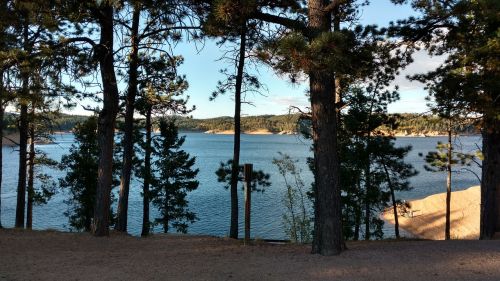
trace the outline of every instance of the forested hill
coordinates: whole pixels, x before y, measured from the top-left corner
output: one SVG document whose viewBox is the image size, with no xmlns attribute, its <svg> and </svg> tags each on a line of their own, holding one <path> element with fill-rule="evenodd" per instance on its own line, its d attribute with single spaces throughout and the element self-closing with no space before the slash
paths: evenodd
<svg viewBox="0 0 500 281">
<path fill-rule="evenodd" d="M 427 115 L 405 113 L 403 114 L 395 114 L 391 116 L 395 118 L 397 124 L 396 128 L 380 128 L 381 130 L 386 131 L 392 130 L 395 135 L 402 136 L 422 136 L 445 135 L 447 128 L 447 122 L 440 117 Z M 242 117 L 242 132 L 262 131 L 266 130 L 273 133 L 296 133 L 296 124 L 299 118 L 298 114 L 290 115 L 270 115 Z M 178 123 L 181 130 L 188 131 L 201 131 L 215 133 L 233 130 L 233 117 L 218 117 L 209 119 L 201 119 L 179 118 Z M 460 120 L 460 125 L 455 126 L 457 131 L 461 135 L 479 134 L 479 130 L 474 125 L 472 121 L 466 120 Z"/>
<path fill-rule="evenodd" d="M 296 130 L 296 125 L 299 118 L 299 114 L 294 114 L 290 115 L 266 115 L 241 117 L 241 128 L 242 132 L 261 131 L 267 131 L 273 133 L 294 133 Z M 234 122 L 232 117 L 216 117 L 218 118 L 203 119 L 179 118 L 177 121 L 180 130 L 189 131 L 209 131 L 214 133 L 234 130 Z"/>
<path fill-rule="evenodd" d="M 446 134 L 447 123 L 443 119 L 435 116 L 405 113 L 407 114 L 401 114 L 393 115 L 398 125 L 394 132 L 397 136 L 423 136 L 442 135 Z M 296 132 L 296 124 L 299 118 L 299 114 L 293 114 L 289 115 L 272 115 L 252 116 L 242 117 L 242 132 L 256 132 L 284 133 L 288 134 Z M 206 119 L 196 119 L 184 117 L 177 117 L 177 124 L 181 131 L 196 131 L 217 133 L 233 131 L 233 117 L 221 117 Z M 63 114 L 56 118 L 52 129 L 55 131 L 70 131 L 78 123 L 88 118 L 87 116 L 71 115 Z M 462 120 L 457 128 L 458 134 L 479 134 L 478 130 L 471 121 L 466 121 Z M 13 114 L 6 114 L 4 120 L 4 132 L 11 133 L 16 131 L 16 122 L 17 116 Z M 389 128 L 380 128 L 386 132 Z"/>
<path fill-rule="evenodd" d="M 50 126 L 52 131 L 70 131 L 74 128 L 77 123 L 84 121 L 89 117 L 87 116 L 63 114 L 57 115 L 59 116 L 54 116 Z M 5 113 L 4 119 L 3 128 L 2 128 L 5 133 L 9 134 L 17 132 L 17 123 L 18 115 L 13 113 Z M 53 118 L 50 116 L 44 116 L 48 118 Z"/>
</svg>

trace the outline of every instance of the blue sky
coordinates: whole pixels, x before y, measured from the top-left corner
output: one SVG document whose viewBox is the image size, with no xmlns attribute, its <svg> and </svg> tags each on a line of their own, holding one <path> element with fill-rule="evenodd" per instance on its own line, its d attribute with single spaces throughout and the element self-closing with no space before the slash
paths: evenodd
<svg viewBox="0 0 500 281">
<path fill-rule="evenodd" d="M 180 43 L 175 49 L 175 54 L 184 56 L 185 60 L 183 65 L 178 69 L 180 74 L 185 74 L 190 85 L 187 93 L 190 97 L 189 104 L 198 108 L 191 114 L 195 118 L 208 118 L 220 116 L 232 116 L 234 112 L 234 106 L 231 94 L 219 97 L 214 101 L 209 101 L 209 96 L 215 89 L 218 81 L 224 78 L 218 71 L 224 68 L 232 69 L 227 63 L 218 60 L 222 54 L 222 50 L 212 41 L 206 41 L 204 46 L 201 50 L 196 48 L 192 43 Z M 242 115 L 282 114 L 288 113 L 289 107 L 294 106 L 304 108 L 308 103 L 305 93 L 308 87 L 307 80 L 297 84 L 290 83 L 287 77 L 279 77 L 267 66 L 259 65 L 257 69 L 260 81 L 268 87 L 264 97 L 260 95 L 249 96 L 248 100 L 252 101 L 253 105 L 242 105 Z M 431 58 L 422 51 L 415 54 L 415 62 L 404 70 L 394 83 L 400 86 L 401 100 L 389 106 L 389 112 L 423 112 L 427 111 L 425 98 L 426 94 L 421 84 L 409 81 L 404 77 L 408 74 L 419 73 L 434 69 L 442 62 L 442 58 Z M 393 5 L 389 0 L 372 0 L 370 6 L 364 7 L 360 21 L 364 24 L 376 24 L 380 26 L 387 26 L 390 21 L 406 18 L 416 13 L 408 6 Z M 89 114 L 80 108 L 72 110 L 72 114 Z"/>
<path fill-rule="evenodd" d="M 179 70 L 187 76 L 190 86 L 187 92 L 190 97 L 190 104 L 195 105 L 198 109 L 191 114 L 196 118 L 207 118 L 221 116 L 232 116 L 235 112 L 231 93 L 220 97 L 213 101 L 207 100 L 211 92 L 215 89 L 217 81 L 222 79 L 217 70 L 230 67 L 217 59 L 221 56 L 222 52 L 213 41 L 207 41 L 203 49 L 198 53 L 191 45 L 181 44 L 176 48 L 177 52 L 185 57 L 185 63 Z M 297 84 L 291 84 L 286 77 L 279 77 L 272 70 L 265 66 L 259 66 L 259 79 L 269 88 L 265 96 L 256 95 L 248 97 L 254 105 L 242 105 L 242 115 L 283 114 L 288 113 L 289 106 L 307 107 L 308 101 L 305 95 L 308 86 L 307 81 Z M 427 111 L 425 98 L 426 94 L 421 84 L 409 81 L 404 77 L 408 74 L 423 72 L 430 70 L 438 66 L 442 59 L 428 57 L 425 52 L 420 52 L 415 55 L 415 63 L 411 65 L 394 81 L 400 86 L 401 100 L 391 105 L 388 111 L 395 112 L 423 112 Z M 376 24 L 380 26 L 387 26 L 389 22 L 405 18 L 416 13 L 408 6 L 396 6 L 388 0 L 372 0 L 370 5 L 364 8 L 361 17 L 361 24 Z"/>
</svg>

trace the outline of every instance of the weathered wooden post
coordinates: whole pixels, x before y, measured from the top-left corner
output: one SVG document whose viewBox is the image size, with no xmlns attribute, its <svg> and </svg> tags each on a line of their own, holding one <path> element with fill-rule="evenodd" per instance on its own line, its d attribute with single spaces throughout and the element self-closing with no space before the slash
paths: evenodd
<svg viewBox="0 0 500 281">
<path fill-rule="evenodd" d="M 245 195 L 245 230 L 244 243 L 247 244 L 250 240 L 250 223 L 251 215 L 250 217 L 251 207 L 251 185 L 252 177 L 253 165 L 251 164 L 244 164 L 244 171 L 245 191 L 244 189 Z"/>
</svg>

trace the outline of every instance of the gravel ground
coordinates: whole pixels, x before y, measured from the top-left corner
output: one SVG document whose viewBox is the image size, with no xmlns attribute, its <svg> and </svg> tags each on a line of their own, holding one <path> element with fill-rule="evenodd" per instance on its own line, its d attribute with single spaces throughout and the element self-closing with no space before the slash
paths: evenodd
<svg viewBox="0 0 500 281">
<path fill-rule="evenodd" d="M 66 233 L 47 231 L 4 230 L 0 230 L 0 280 L 261 280 L 455 280 L 500 280 L 500 240 L 486 241 L 461 240 L 443 241 L 387 241 L 353 242 L 346 243 L 349 249 L 339 256 L 325 257 L 310 254 L 310 246 L 294 245 L 276 245 L 260 242 L 245 246 L 241 242 L 228 239 L 198 236 L 156 235 L 149 238 L 141 238 L 124 235 L 114 234 L 106 238 L 96 238 L 84 233 Z"/>
</svg>

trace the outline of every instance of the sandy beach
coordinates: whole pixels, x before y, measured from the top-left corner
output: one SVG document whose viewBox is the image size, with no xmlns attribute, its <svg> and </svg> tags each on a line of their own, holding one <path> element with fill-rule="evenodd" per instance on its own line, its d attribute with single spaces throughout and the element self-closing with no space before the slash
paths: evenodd
<svg viewBox="0 0 500 281">
<path fill-rule="evenodd" d="M 418 238 L 437 240 L 442 240 L 446 237 L 444 233 L 445 227 L 446 197 L 446 193 L 439 193 L 422 199 L 409 201 L 413 212 L 413 217 L 405 216 L 399 216 L 399 221 L 400 227 Z M 451 201 L 451 214 L 450 212 L 451 224 L 450 235 L 452 239 L 478 239 L 479 235 L 480 201 L 480 186 L 475 186 L 465 190 L 452 192 Z M 383 218 L 394 225 L 394 216 L 391 208 L 383 214 Z"/>
<path fill-rule="evenodd" d="M 274 133 L 266 129 L 258 129 L 256 130 L 246 131 L 242 131 L 242 134 L 255 135 L 270 135 L 274 134 Z M 234 134 L 234 130 L 208 130 L 210 131 L 206 131 L 203 133 L 210 134 L 226 135 L 230 135 Z"/>
<path fill-rule="evenodd" d="M 349 249 L 339 256 L 325 257 L 310 254 L 310 245 L 278 245 L 261 242 L 245 246 L 242 242 L 228 239 L 198 236 L 188 236 L 156 235 L 149 238 L 141 238 L 115 234 L 107 238 L 96 238 L 84 233 L 67 233 L 44 231 L 0 230 L 0 280 L 260 280 L 473 280 L 500 280 L 500 241 L 469 241 L 463 240 L 441 241 L 363 241 L 346 243 Z"/>
</svg>

